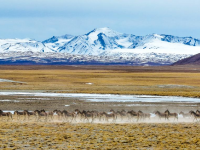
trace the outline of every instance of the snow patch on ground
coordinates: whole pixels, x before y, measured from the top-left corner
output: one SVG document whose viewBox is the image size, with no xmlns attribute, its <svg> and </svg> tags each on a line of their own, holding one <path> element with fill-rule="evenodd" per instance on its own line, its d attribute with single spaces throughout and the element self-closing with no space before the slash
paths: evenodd
<svg viewBox="0 0 200 150">
<path fill-rule="evenodd" d="M 0 100 L 0 102 L 10 102 L 8 101 L 15 102 L 20 102 L 16 100 Z"/>
<path fill-rule="evenodd" d="M 1 110 L 4 112 L 9 112 L 13 114 L 14 114 L 14 111 L 6 110 Z"/>
<path fill-rule="evenodd" d="M 94 83 L 87 83 L 85 84 L 91 85 Z"/>
<path fill-rule="evenodd" d="M 0 79 L 0 82 L 14 82 L 19 83 L 23 83 L 25 82 L 16 81 L 5 79 Z"/>
<path fill-rule="evenodd" d="M 163 88 L 195 88 L 193 86 L 181 85 L 168 84 L 166 85 L 158 85 L 158 87 Z"/>
</svg>

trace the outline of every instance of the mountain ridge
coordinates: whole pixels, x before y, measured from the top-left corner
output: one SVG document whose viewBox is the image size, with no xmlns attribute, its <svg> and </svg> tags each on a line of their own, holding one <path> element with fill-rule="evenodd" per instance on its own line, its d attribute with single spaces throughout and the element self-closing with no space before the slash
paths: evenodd
<svg viewBox="0 0 200 150">
<path fill-rule="evenodd" d="M 200 52 L 200 40 L 196 38 L 190 37 L 180 37 L 171 35 L 161 34 L 149 34 L 145 36 L 137 36 L 133 34 L 120 33 L 110 29 L 110 28 L 105 27 L 103 28 L 97 28 L 83 35 L 75 36 L 67 34 L 60 36 L 53 36 L 50 38 L 43 41 L 39 41 L 28 39 L 0 39 L 0 53 L 5 53 L 11 57 L 15 57 L 11 52 L 26 53 L 30 51 L 34 53 L 41 53 L 41 57 L 43 58 L 50 53 L 65 53 L 74 57 L 77 55 L 77 58 L 85 59 L 87 62 L 87 56 L 89 60 L 90 59 L 97 56 L 102 58 L 107 63 L 106 57 L 109 57 L 113 62 L 109 61 L 109 63 L 113 63 L 121 61 L 136 64 L 146 65 L 154 63 L 158 65 L 168 65 L 173 63 L 181 59 L 191 56 Z M 26 59 L 32 59 L 30 54 Z M 57 56 L 59 61 L 60 55 L 53 55 Z M 4 54 L 0 57 L 4 60 Z M 147 57 L 151 57 L 151 61 L 149 63 L 150 58 Z M 47 54 L 42 55 L 42 52 Z M 168 58 L 170 57 L 174 59 Z"/>
</svg>

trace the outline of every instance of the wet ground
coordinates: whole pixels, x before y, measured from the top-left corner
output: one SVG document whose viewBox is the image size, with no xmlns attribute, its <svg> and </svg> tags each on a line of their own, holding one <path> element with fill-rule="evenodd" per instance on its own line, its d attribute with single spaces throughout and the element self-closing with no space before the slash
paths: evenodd
<svg viewBox="0 0 200 150">
<path fill-rule="evenodd" d="M 119 110 L 119 111 L 123 109 L 127 111 L 131 110 L 138 111 L 140 110 L 146 113 L 151 113 L 157 110 L 162 112 L 168 109 L 172 112 L 180 113 L 180 111 L 187 112 L 191 110 L 196 110 L 200 108 L 199 99 L 195 98 L 172 97 L 160 96 L 155 96 L 133 95 L 122 95 L 100 94 L 74 94 L 46 93 L 42 93 L 42 91 L 35 91 L 29 92 L 25 91 L 17 92 L 16 91 L 12 92 L 4 91 L 4 92 L 0 91 L 0 110 L 28 110 L 33 111 L 37 109 L 44 109 L 48 111 L 51 111 L 56 109 L 60 110 L 64 110 L 73 111 L 76 109 L 83 110 L 93 110 L 104 111 L 108 112 L 110 109 Z"/>
</svg>

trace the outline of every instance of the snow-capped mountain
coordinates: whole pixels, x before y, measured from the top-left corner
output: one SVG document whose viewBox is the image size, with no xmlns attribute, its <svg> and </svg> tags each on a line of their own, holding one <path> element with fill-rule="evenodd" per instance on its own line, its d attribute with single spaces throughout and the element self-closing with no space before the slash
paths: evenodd
<svg viewBox="0 0 200 150">
<path fill-rule="evenodd" d="M 200 40 L 192 38 L 193 37 L 179 37 L 168 35 L 161 34 L 161 35 L 157 34 L 153 34 L 144 36 L 137 36 L 130 34 L 124 34 L 116 32 L 108 28 L 98 28 L 100 29 L 95 29 L 88 33 L 84 35 L 74 37 L 73 39 L 58 49 L 60 53 L 61 52 L 74 53 L 72 54 L 90 55 L 100 55 L 106 51 L 112 52 L 112 49 L 116 54 L 116 50 L 121 53 L 126 53 L 125 49 L 129 49 L 130 51 L 128 52 L 137 53 L 152 53 L 150 52 L 159 53 L 164 53 L 187 54 L 195 54 L 199 52 L 200 52 Z"/>
<path fill-rule="evenodd" d="M 0 39 L 0 55 L 2 62 L 5 58 L 7 62 L 28 61 L 34 61 L 38 63 L 44 62 L 49 63 L 55 63 L 64 62 L 68 64 L 73 63 L 77 63 L 84 62 L 84 64 L 90 63 L 101 64 L 121 64 L 144 65 L 166 65 L 171 64 L 179 60 L 190 56 L 196 54 L 200 52 L 200 40 L 190 37 L 179 37 L 170 35 L 160 34 L 152 34 L 144 36 L 138 36 L 131 34 L 126 34 L 117 32 L 112 30 L 108 28 L 97 28 L 86 34 L 78 36 L 73 36 L 68 34 L 61 36 L 54 36 L 42 42 L 34 40 L 28 39 Z M 56 58 L 52 58 L 53 55 Z"/>
</svg>

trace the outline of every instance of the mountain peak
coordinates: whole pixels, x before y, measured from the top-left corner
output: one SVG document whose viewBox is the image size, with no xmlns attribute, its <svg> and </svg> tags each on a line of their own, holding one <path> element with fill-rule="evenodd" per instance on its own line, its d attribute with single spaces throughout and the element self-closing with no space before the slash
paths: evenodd
<svg viewBox="0 0 200 150">
<path fill-rule="evenodd" d="M 109 37 L 113 37 L 118 35 L 122 33 L 120 33 L 118 32 L 113 30 L 108 27 L 105 27 L 101 28 L 96 28 L 85 35 L 91 35 L 92 34 L 97 36 L 99 33 L 102 33 Z"/>
<path fill-rule="evenodd" d="M 165 37 L 159 34 L 155 34 L 154 32 L 153 36 L 160 39 L 163 38 Z"/>
<path fill-rule="evenodd" d="M 96 28 L 88 33 L 84 35 L 88 36 L 90 42 L 93 43 L 98 39 L 98 35 L 101 34 L 103 34 L 108 37 L 113 37 L 121 35 L 121 33 L 115 31 L 107 27 L 102 27 L 104 28 Z"/>
<path fill-rule="evenodd" d="M 114 31 L 108 27 L 103 27 L 101 28 L 95 28 L 94 31 L 103 32 L 105 32 Z"/>
</svg>

